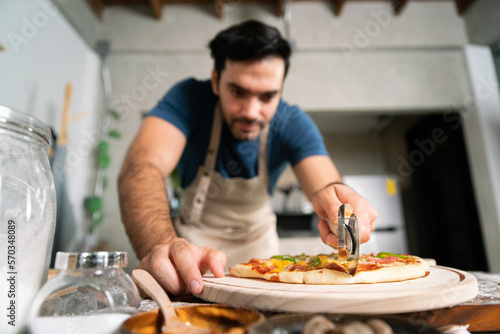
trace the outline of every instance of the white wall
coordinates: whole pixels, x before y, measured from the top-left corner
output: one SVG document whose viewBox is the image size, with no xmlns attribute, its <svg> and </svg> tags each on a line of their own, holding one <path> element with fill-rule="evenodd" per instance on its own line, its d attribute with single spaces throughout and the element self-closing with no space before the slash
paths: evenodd
<svg viewBox="0 0 500 334">
<path fill-rule="evenodd" d="M 468 42 L 463 19 L 457 15 L 454 1 L 424 2 L 408 2 L 401 14 L 397 16 L 393 13 L 390 2 L 347 2 L 338 18 L 333 15 L 330 3 L 322 2 L 315 4 L 301 2 L 292 4 L 291 37 L 297 46 L 297 51 L 292 60 L 292 67 L 286 86 L 285 97 L 309 110 L 320 111 L 370 111 L 385 112 L 448 107 L 460 100 L 460 96 L 468 91 L 465 62 L 460 48 Z"/>
<path fill-rule="evenodd" d="M 97 40 L 99 39 L 102 32 L 102 25 L 100 20 L 92 10 L 87 1 L 51 0 L 54 5 L 56 5 L 60 12 L 64 15 L 66 19 L 80 36 L 87 44 L 90 48 L 94 48 Z"/>
<path fill-rule="evenodd" d="M 437 110 L 449 108 L 460 102 L 469 91 L 469 87 L 464 56 L 461 48 L 439 49 L 360 50 L 349 62 L 341 51 L 319 52 L 298 52 L 292 59 L 292 69 L 286 83 L 285 96 L 290 102 L 298 104 L 311 111 L 343 112 L 364 111 L 379 113 L 398 113 L 417 110 Z"/>
<path fill-rule="evenodd" d="M 395 15 L 391 8 L 391 3 L 386 1 L 346 1 L 339 16 L 334 16 L 330 2 L 320 2 L 313 4 L 306 2 L 298 2 L 292 4 L 291 36 L 300 50 L 331 50 L 335 48 L 353 47 L 360 50 L 375 49 L 384 49 L 444 47 L 460 46 L 468 42 L 463 18 L 457 14 L 455 1 L 446 0 L 444 1 L 409 1 L 399 15 Z"/>
<path fill-rule="evenodd" d="M 467 42 L 464 19 L 457 15 L 454 1 L 424 2 L 409 2 L 400 16 L 394 16 L 389 2 L 361 2 L 346 2 L 341 16 L 334 16 L 329 2 L 298 2 L 291 5 L 292 16 L 289 36 L 297 48 L 292 58 L 289 76 L 286 81 L 284 98 L 310 111 L 355 110 L 396 111 L 426 108 L 448 108 L 460 102 L 462 96 L 470 91 L 462 48 Z M 274 15 L 275 6 L 251 5 L 236 2 L 224 5 L 225 15 L 223 20 L 216 19 L 211 6 L 175 5 L 166 5 L 163 10 L 164 16 L 160 21 L 154 20 L 149 13 L 143 13 L 130 8 L 114 7 L 106 10 L 104 22 L 104 36 L 112 41 L 112 52 L 140 56 L 148 54 L 160 57 L 176 58 L 188 55 L 209 58 L 207 44 L 217 32 L 226 27 L 245 19 L 256 18 L 286 31 L 284 20 Z M 170 73 L 189 72 L 190 68 L 177 67 L 168 69 Z M 208 62 L 205 71 L 207 77 L 212 65 Z"/>
<path fill-rule="evenodd" d="M 491 45 L 500 42 L 500 6 L 497 0 L 476 0 L 473 4 L 467 11 L 465 14 L 465 19 L 467 30 L 469 40 L 471 44 L 486 45 Z"/>
<path fill-rule="evenodd" d="M 83 198 L 91 193 L 93 180 L 94 161 L 91 152 L 95 147 L 97 126 L 101 111 L 99 99 L 100 84 L 99 79 L 100 59 L 87 46 L 50 1 L 22 0 L 24 1 L 0 1 L 0 44 L 6 49 L 0 52 L 0 104 L 8 106 L 33 115 L 54 129 L 58 134 L 60 127 L 66 83 L 73 84 L 73 95 L 71 101 L 71 114 L 86 112 L 85 117 L 70 123 L 68 131 L 69 139 L 67 164 L 66 169 L 70 199 L 76 220 L 82 223 L 83 215 Z"/>
<path fill-rule="evenodd" d="M 490 49 L 483 46 L 468 46 L 465 50 L 473 90 L 473 94 L 463 98 L 464 110 L 461 115 L 464 120 L 467 147 L 470 160 L 473 180 L 480 217 L 487 256 L 491 272 L 500 272 L 500 204 L 500 104 L 499 83 Z"/>
<path fill-rule="evenodd" d="M 211 63 L 207 55 L 189 54 L 172 54 L 166 55 L 153 53 L 147 54 L 125 53 L 118 52 L 110 54 L 109 65 L 113 90 L 112 106 L 123 116 L 121 121 L 116 123 L 116 128 L 124 135 L 120 140 L 110 140 L 111 164 L 108 170 L 109 187 L 104 191 L 104 219 L 100 232 L 103 240 L 107 242 L 110 249 L 126 251 L 129 253 L 129 263 L 128 270 L 135 268 L 139 263 L 131 246 L 120 219 L 120 215 L 116 183 L 123 160 L 130 144 L 137 132 L 142 120 L 142 113 L 150 110 L 174 83 L 188 76 L 194 76 L 200 78 L 205 78 L 206 68 L 210 67 Z"/>
<path fill-rule="evenodd" d="M 347 1 L 340 16 L 334 16 L 330 3 L 321 1 L 317 2 L 293 2 L 291 6 L 291 38 L 299 50 L 330 50 L 348 45 L 361 49 L 382 48 L 448 47 L 464 45 L 467 41 L 464 19 L 457 14 L 454 0 L 442 1 L 410 1 L 401 14 L 397 16 L 392 13 L 391 4 L 384 1 Z M 113 41 L 113 50 L 122 52 L 141 51 L 153 51 L 198 52 L 207 50 L 207 43 L 220 29 L 247 19 L 257 19 L 272 25 L 285 32 L 285 24 L 283 19 L 275 15 L 276 6 L 264 4 L 248 4 L 240 2 L 225 3 L 224 8 L 225 17 L 221 20 L 216 17 L 212 5 L 179 5 L 171 4 L 163 6 L 163 17 L 160 21 L 153 18 L 148 7 L 143 10 L 139 7 L 110 7 L 106 9 L 104 17 L 103 36 Z M 363 33 L 368 35 L 368 45 L 361 45 Z"/>
</svg>

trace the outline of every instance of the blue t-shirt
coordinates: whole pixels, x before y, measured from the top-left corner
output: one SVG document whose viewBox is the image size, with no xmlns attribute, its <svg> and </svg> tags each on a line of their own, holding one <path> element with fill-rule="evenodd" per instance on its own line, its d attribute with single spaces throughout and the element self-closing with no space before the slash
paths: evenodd
<svg viewBox="0 0 500 334">
<path fill-rule="evenodd" d="M 177 167 L 181 181 L 181 185 L 184 189 L 194 180 L 199 166 L 203 165 L 208 148 L 212 127 L 215 105 L 218 98 L 212 91 L 210 80 L 201 81 L 191 78 L 180 82 L 170 89 L 164 97 L 148 115 L 159 117 L 171 123 L 184 133 L 187 139 L 187 143 Z M 328 155 L 321 135 L 315 124 L 309 116 L 299 108 L 280 101 L 278 108 L 271 122 L 268 140 L 268 151 L 269 191 L 272 195 L 276 183 L 288 163 L 293 166 L 308 156 L 317 155 Z M 215 170 L 225 178 L 234 177 L 251 178 L 257 176 L 258 164 L 259 139 L 248 141 L 242 141 L 235 138 L 224 121 Z"/>
</svg>

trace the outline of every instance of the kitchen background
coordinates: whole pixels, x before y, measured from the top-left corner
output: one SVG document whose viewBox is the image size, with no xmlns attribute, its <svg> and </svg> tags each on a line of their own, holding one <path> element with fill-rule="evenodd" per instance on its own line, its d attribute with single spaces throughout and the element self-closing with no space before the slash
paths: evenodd
<svg viewBox="0 0 500 334">
<path fill-rule="evenodd" d="M 500 2 L 493 0 L 459 1 L 396 1 L 403 9 L 396 15 L 390 1 L 346 1 L 338 14 L 334 3 L 325 1 L 285 1 L 285 17 L 276 15 L 277 3 L 233 1 L 222 4 L 222 18 L 218 18 L 215 4 L 169 3 L 162 7 L 161 18 L 156 18 L 150 5 L 91 7 L 107 1 L 59 0 L 0 1 L 0 103 L 34 115 L 52 127 L 57 136 L 61 128 L 66 83 L 72 84 L 66 163 L 53 166 L 55 172 L 65 173 L 71 214 L 60 220 L 66 227 L 67 248 L 93 247 L 129 251 L 131 270 L 138 264 L 120 221 L 116 181 L 124 155 L 145 114 L 175 82 L 189 76 L 208 78 L 212 65 L 206 43 L 220 30 L 250 17 L 277 26 L 296 48 L 285 85 L 284 99 L 305 109 L 317 123 L 324 136 L 329 152 L 340 171 L 361 192 L 363 176 L 370 178 L 379 184 L 366 190 L 381 214 L 378 234 L 365 246 L 367 250 L 406 250 L 421 256 L 435 258 L 439 264 L 470 270 L 500 271 L 500 110 L 498 76 L 500 61 Z M 314 229 L 315 217 L 294 207 L 280 212 L 280 229 L 285 250 L 298 243 L 312 252 L 324 250 Z M 296 181 L 291 170 L 287 170 L 278 185 L 279 190 L 291 191 Z M 386 233 L 396 233 L 398 242 L 387 242 Z M 106 96 L 102 73 L 111 87 Z"/>
</svg>

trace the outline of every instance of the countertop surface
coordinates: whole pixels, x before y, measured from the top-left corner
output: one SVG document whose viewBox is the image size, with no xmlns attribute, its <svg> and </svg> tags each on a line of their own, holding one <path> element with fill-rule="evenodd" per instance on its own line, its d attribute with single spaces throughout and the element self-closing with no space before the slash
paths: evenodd
<svg viewBox="0 0 500 334">
<path fill-rule="evenodd" d="M 426 322 L 436 327 L 445 326 L 450 324 L 465 325 L 469 325 L 469 332 L 491 332 L 500 333 L 500 274 L 477 272 L 469 272 L 477 278 L 478 284 L 478 293 L 477 297 L 467 302 L 451 307 L 429 311 L 406 314 L 410 319 L 418 319 Z"/>
<path fill-rule="evenodd" d="M 425 321 L 425 323 L 435 327 L 440 327 L 448 325 L 469 325 L 468 332 L 487 333 L 500 332 L 500 274 L 496 274 L 480 272 L 470 272 L 477 278 L 479 290 L 477 297 L 470 301 L 451 307 L 435 310 L 402 314 L 396 315 L 414 321 Z M 64 318 L 53 318 L 47 319 L 37 324 L 35 332 L 47 334 L 56 333 L 67 333 L 118 334 L 120 326 L 131 314 L 101 314 L 92 316 Z M 197 303 L 208 303 L 189 294 L 184 296 L 170 296 L 174 306 Z M 136 312 L 153 310 L 157 308 L 156 302 L 145 298 Z M 263 311 L 262 313 L 267 317 L 277 314 L 277 312 Z"/>
</svg>

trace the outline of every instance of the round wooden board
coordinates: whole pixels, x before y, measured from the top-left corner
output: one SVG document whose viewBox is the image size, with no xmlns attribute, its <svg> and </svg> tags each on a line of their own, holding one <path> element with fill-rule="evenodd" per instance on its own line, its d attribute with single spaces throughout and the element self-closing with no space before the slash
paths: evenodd
<svg viewBox="0 0 500 334">
<path fill-rule="evenodd" d="M 204 290 L 197 297 L 208 301 L 227 304 L 242 305 L 263 310 L 293 312 L 299 312 L 385 314 L 401 313 L 430 310 L 456 305 L 475 298 L 478 292 L 477 280 L 474 276 L 466 272 L 452 268 L 438 267 L 430 267 L 430 274 L 426 277 L 400 282 L 369 284 L 341 285 L 313 285 L 273 282 L 264 280 L 226 276 L 222 278 L 204 277 Z"/>
</svg>

